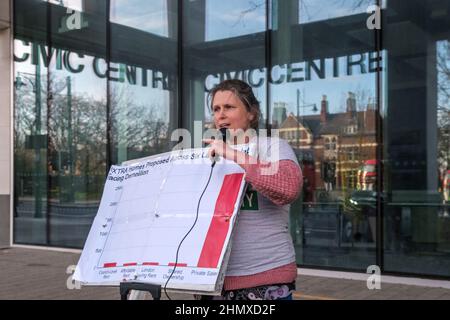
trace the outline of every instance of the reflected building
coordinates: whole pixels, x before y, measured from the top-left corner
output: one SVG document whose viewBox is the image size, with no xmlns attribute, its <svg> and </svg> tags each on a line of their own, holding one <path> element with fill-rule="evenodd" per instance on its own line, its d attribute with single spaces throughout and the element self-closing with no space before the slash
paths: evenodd
<svg viewBox="0 0 450 320">
<path fill-rule="evenodd" d="M 283 124 L 287 117 L 287 110 L 286 103 L 282 102 L 275 102 L 274 104 L 272 122 L 273 128 L 278 128 Z"/>
<path fill-rule="evenodd" d="M 309 115 L 298 117 L 292 113 L 281 124 L 279 130 L 279 136 L 287 141 L 299 155 L 306 154 L 310 156 L 301 158 L 303 165 L 308 164 L 308 170 L 303 170 L 309 182 L 314 185 L 315 192 L 320 194 L 325 191 L 356 189 L 358 182 L 358 170 L 367 161 L 376 158 L 376 141 L 375 124 L 376 110 L 373 104 L 368 104 L 364 110 L 357 112 L 354 93 L 349 92 L 346 102 L 346 111 L 342 113 L 330 113 L 326 95 L 322 96 L 320 115 Z M 312 199 L 318 199 L 315 195 Z M 313 170 L 309 165 L 313 165 Z"/>
</svg>

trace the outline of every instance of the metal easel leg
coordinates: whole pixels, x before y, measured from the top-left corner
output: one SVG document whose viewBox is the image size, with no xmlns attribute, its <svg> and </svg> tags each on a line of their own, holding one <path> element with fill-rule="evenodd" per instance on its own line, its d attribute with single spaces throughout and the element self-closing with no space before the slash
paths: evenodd
<svg viewBox="0 0 450 320">
<path fill-rule="evenodd" d="M 160 300 L 161 296 L 161 285 L 150 284 L 146 283 L 130 282 L 120 282 L 120 292 L 121 300 L 128 300 L 128 296 L 131 290 L 130 300 L 139 300 L 143 298 L 144 292 L 149 292 L 152 296 L 154 300 Z"/>
</svg>

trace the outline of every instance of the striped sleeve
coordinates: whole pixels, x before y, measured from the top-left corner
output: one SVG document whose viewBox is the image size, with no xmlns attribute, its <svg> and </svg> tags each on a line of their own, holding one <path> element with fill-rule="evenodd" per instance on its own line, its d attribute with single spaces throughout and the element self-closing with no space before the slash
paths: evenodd
<svg viewBox="0 0 450 320">
<path fill-rule="evenodd" d="M 293 160 L 281 160 L 277 162 L 264 163 L 260 162 L 256 164 L 245 164 L 241 165 L 244 169 L 246 173 L 246 181 L 256 190 L 275 204 L 280 206 L 289 204 L 296 200 L 300 193 L 302 187 L 303 181 L 302 173 L 300 168 Z M 264 174 L 268 172 L 271 174 Z"/>
</svg>

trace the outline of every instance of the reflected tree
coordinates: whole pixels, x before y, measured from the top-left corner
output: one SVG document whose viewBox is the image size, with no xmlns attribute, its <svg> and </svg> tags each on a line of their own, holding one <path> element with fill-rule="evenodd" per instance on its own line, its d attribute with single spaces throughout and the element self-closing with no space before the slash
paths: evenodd
<svg viewBox="0 0 450 320">
<path fill-rule="evenodd" d="M 151 102 L 147 104 L 136 104 L 132 96 L 132 92 L 125 87 L 114 87 L 111 91 L 110 97 L 112 126 L 111 143 L 114 149 L 122 148 L 126 148 L 127 159 L 133 159 L 163 152 L 167 150 L 168 136 L 168 124 L 161 117 L 159 110 L 161 109 L 159 105 Z"/>
<path fill-rule="evenodd" d="M 261 8 L 264 8 L 266 4 L 266 1 L 258 1 L 260 2 L 252 1 L 248 1 L 248 8 L 241 11 L 238 17 L 237 18 L 236 22 L 232 24 L 232 27 L 234 27 L 238 25 L 239 23 L 243 23 L 245 16 L 252 12 L 253 12 Z"/>
<path fill-rule="evenodd" d="M 445 174 L 445 171 L 449 169 L 450 163 L 450 106 L 449 102 L 450 98 L 450 45 L 449 41 L 442 41 L 437 44 L 437 61 L 438 83 L 438 115 L 437 119 L 438 123 L 438 167 L 439 165 L 441 175 Z"/>
<path fill-rule="evenodd" d="M 348 8 L 352 11 L 359 11 L 364 10 L 368 7 L 376 4 L 376 0 L 334 0 L 334 4 L 338 6 Z"/>
</svg>

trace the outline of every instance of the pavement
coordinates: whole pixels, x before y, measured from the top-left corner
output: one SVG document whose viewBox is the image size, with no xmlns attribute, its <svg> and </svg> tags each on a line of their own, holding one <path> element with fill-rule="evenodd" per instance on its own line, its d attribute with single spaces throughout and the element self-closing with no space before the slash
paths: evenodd
<svg viewBox="0 0 450 320">
<path fill-rule="evenodd" d="M 119 290 L 115 287 L 90 287 L 84 286 L 78 290 L 69 279 L 71 267 L 77 263 L 80 253 L 75 251 L 71 252 L 14 247 L 0 250 L 0 296 L 0 300 L 9 300 L 13 299 L 30 300 L 120 300 Z M 431 286 L 423 285 L 412 285 L 393 283 L 384 283 L 382 275 L 381 289 L 368 290 L 366 280 L 355 280 L 302 274 L 302 268 L 299 273 L 297 280 L 297 290 L 294 294 L 294 300 L 450 300 L 450 281 L 439 281 Z M 171 293 L 170 298 L 178 300 L 194 300 L 193 295 L 184 293 Z M 163 295 L 162 299 L 167 299 Z"/>
</svg>

